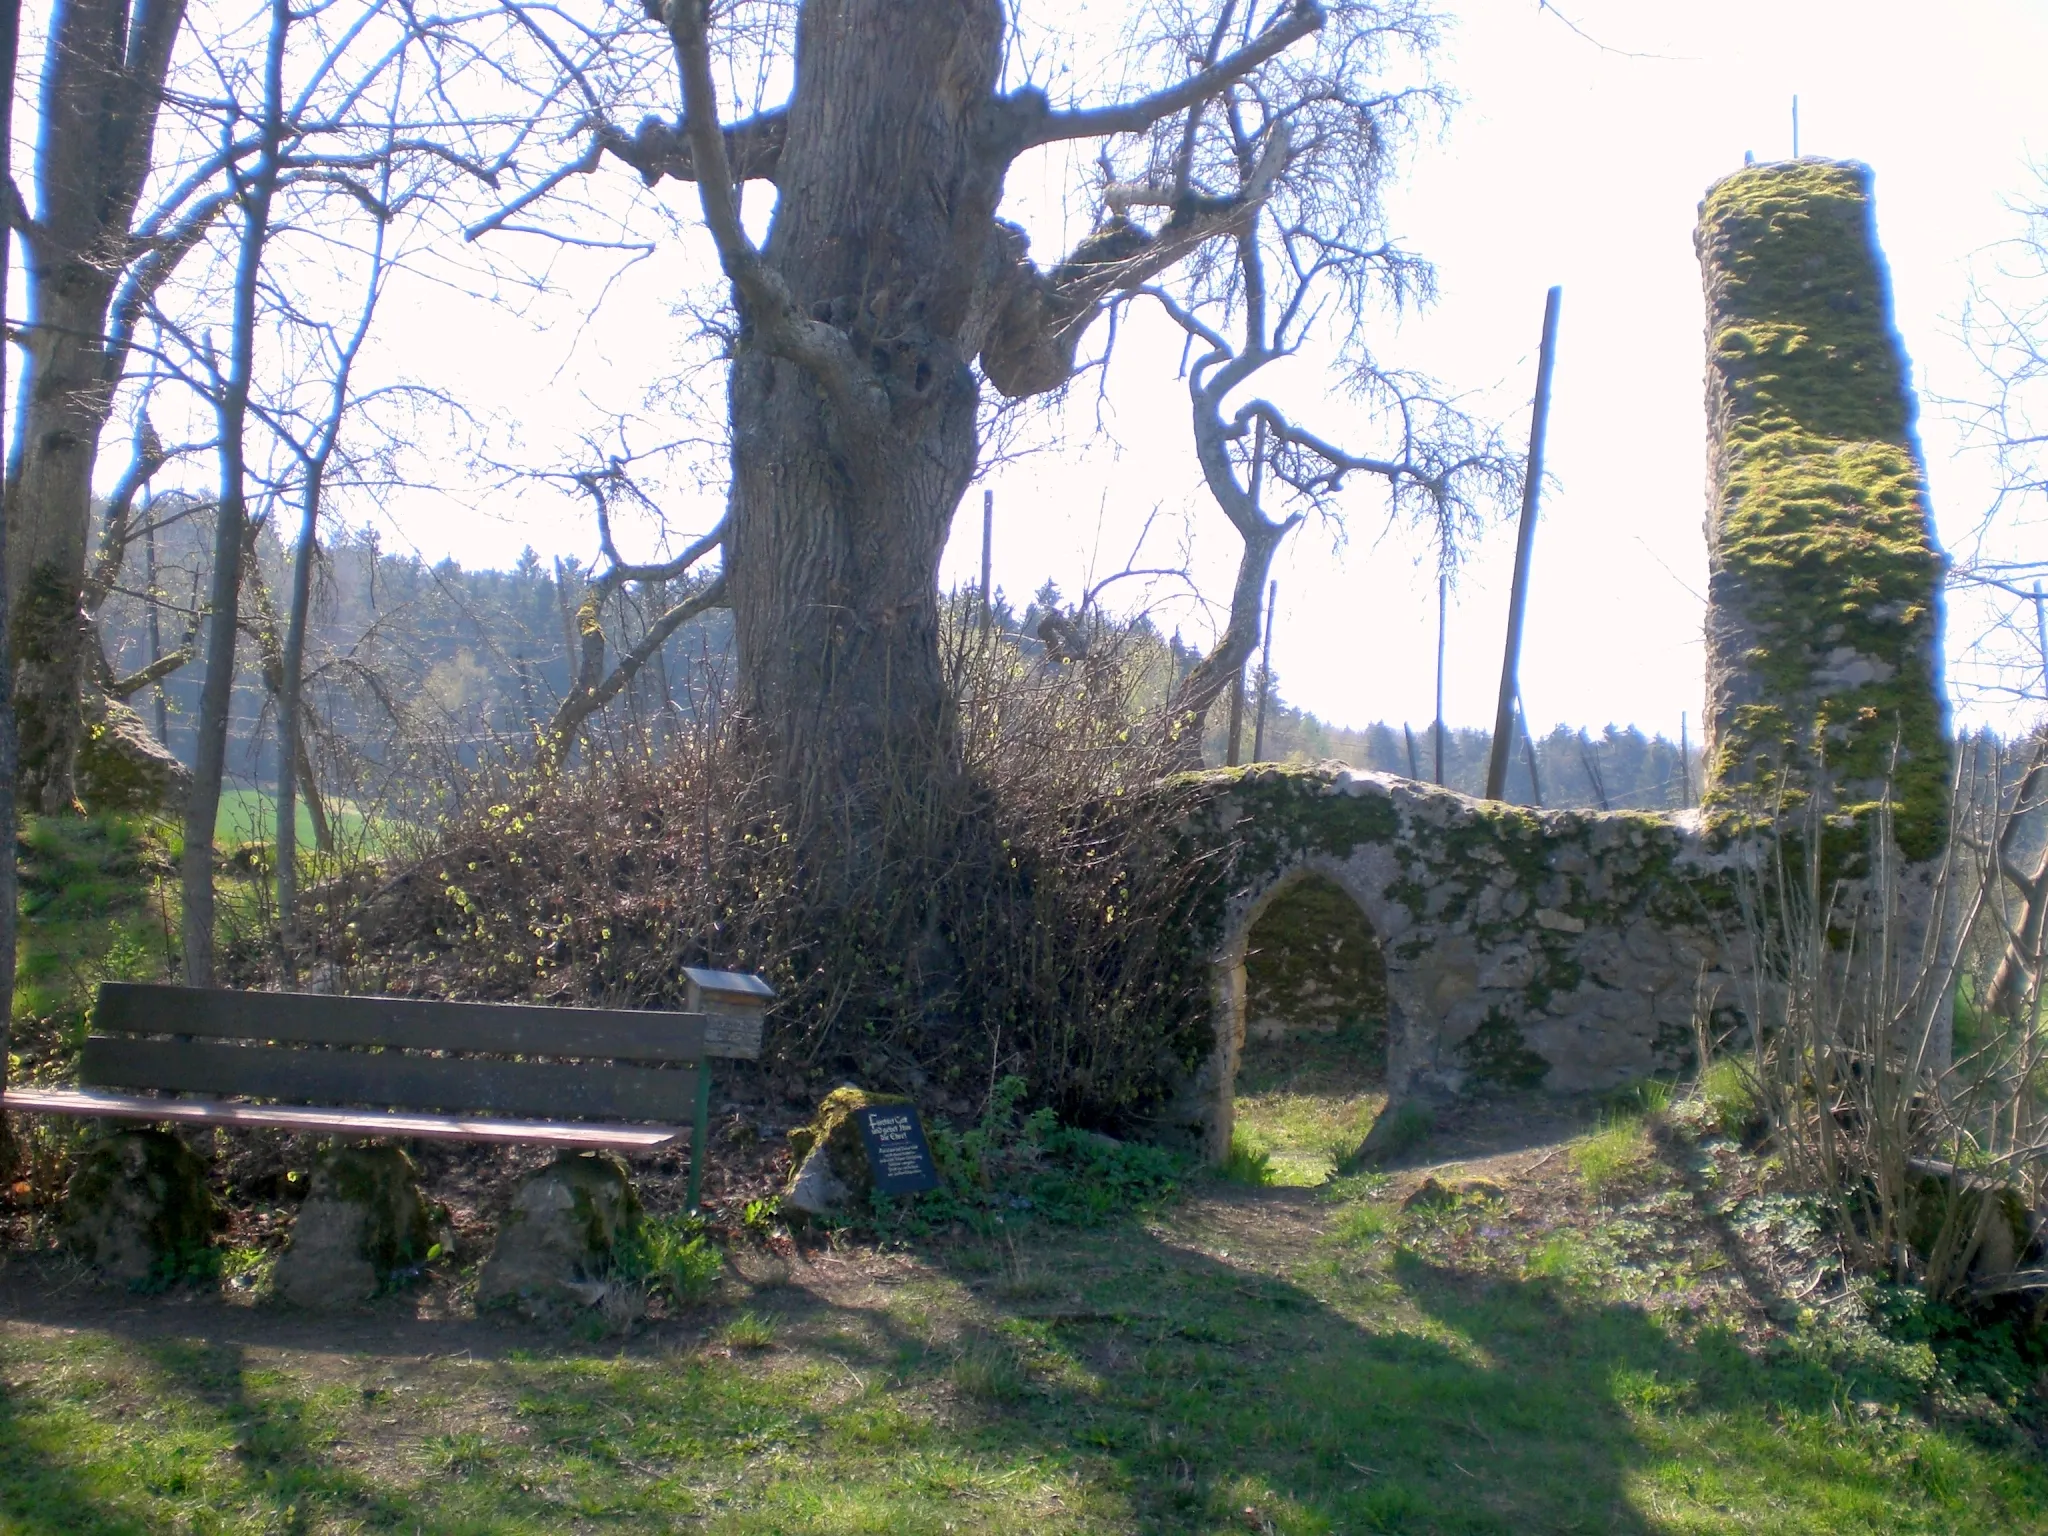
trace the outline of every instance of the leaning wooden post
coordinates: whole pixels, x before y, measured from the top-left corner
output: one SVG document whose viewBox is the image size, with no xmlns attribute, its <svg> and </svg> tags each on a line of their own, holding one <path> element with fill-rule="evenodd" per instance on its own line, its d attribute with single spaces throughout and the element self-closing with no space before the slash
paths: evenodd
<svg viewBox="0 0 2048 1536">
<path fill-rule="evenodd" d="M 1263 761 L 1263 733 L 1270 687 L 1270 659 L 1275 608 L 1277 599 L 1277 579 L 1269 583 L 1265 631 L 1262 652 L 1260 682 L 1255 721 L 1253 762 Z"/>
<path fill-rule="evenodd" d="M 1445 731 L 1443 705 L 1445 658 L 1447 623 L 1447 574 L 1439 572 L 1439 626 L 1436 663 L 1434 716 L 1433 721 L 1434 753 L 1434 782 L 1441 788 L 1445 783 Z"/>
<path fill-rule="evenodd" d="M 981 613 L 980 628 L 984 640 L 990 633 L 992 628 L 991 572 L 992 548 L 993 495 L 992 487 L 984 489 L 980 580 Z"/>
<path fill-rule="evenodd" d="M 1503 798 L 1513 730 L 1515 700 L 1518 692 L 1518 666 L 1532 549 L 1532 540 L 1543 469 L 1544 443 L 1552 380 L 1561 289 L 1555 285 L 1547 292 L 1537 384 L 1532 416 L 1531 441 L 1521 511 L 1503 667 L 1485 793 L 1487 799 Z"/>
</svg>

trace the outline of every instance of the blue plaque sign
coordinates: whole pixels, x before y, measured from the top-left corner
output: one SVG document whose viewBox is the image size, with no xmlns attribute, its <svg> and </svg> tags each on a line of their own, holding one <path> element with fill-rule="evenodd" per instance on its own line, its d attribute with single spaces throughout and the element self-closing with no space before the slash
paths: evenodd
<svg viewBox="0 0 2048 1536">
<path fill-rule="evenodd" d="M 857 1112 L 858 1125 L 877 1192 L 891 1196 L 925 1191 L 938 1187 L 939 1180 L 929 1146 L 915 1107 L 907 1103 L 866 1108 Z"/>
</svg>

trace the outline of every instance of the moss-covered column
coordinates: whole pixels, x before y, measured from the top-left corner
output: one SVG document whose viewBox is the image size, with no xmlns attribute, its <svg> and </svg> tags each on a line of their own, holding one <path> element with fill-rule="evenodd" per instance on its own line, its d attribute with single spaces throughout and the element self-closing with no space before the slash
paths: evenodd
<svg viewBox="0 0 2048 1536">
<path fill-rule="evenodd" d="M 1947 835 L 1950 760 L 1939 658 L 1941 557 L 1932 532 L 1907 362 L 1894 325 L 1889 279 L 1876 239 L 1868 167 L 1810 159 L 1746 168 L 1713 186 L 1702 203 L 1696 241 L 1706 289 L 1710 592 L 1707 632 L 1708 806 L 1819 807 L 1830 814 L 1869 810 L 1890 789 L 1900 850 L 1916 861 L 1938 853 Z"/>
</svg>

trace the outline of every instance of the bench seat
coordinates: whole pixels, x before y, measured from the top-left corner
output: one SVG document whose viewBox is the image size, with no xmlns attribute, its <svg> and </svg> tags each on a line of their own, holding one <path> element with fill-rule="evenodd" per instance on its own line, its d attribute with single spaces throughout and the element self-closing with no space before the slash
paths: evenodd
<svg viewBox="0 0 2048 1536">
<path fill-rule="evenodd" d="M 320 1108 L 196 1098 L 169 1098 L 94 1090 L 14 1088 L 0 1097 L 7 1111 L 243 1128 L 271 1128 L 296 1132 L 358 1136 L 389 1136 L 451 1141 L 516 1143 L 577 1149 L 658 1150 L 686 1135 L 686 1127 L 508 1119 L 479 1116 Z"/>
<path fill-rule="evenodd" d="M 766 1001 L 774 995 L 758 977 L 690 970 L 690 1011 L 591 1009 L 103 982 L 73 1088 L 15 1087 L 0 1100 L 8 1110 L 74 1116 L 369 1136 L 531 1144 L 578 1149 L 652 1150 L 673 1144 L 689 1130 L 689 1205 L 696 1208 L 706 1150 L 711 1060 L 758 1058 Z"/>
</svg>

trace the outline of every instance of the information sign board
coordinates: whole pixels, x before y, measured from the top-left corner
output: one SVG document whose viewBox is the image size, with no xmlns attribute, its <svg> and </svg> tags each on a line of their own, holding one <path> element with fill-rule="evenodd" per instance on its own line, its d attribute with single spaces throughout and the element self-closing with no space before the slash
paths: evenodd
<svg viewBox="0 0 2048 1536">
<path fill-rule="evenodd" d="M 877 1192 L 890 1196 L 920 1192 L 936 1188 L 939 1182 L 931 1151 L 915 1107 L 907 1103 L 864 1108 L 857 1113 L 858 1124 Z"/>
</svg>

